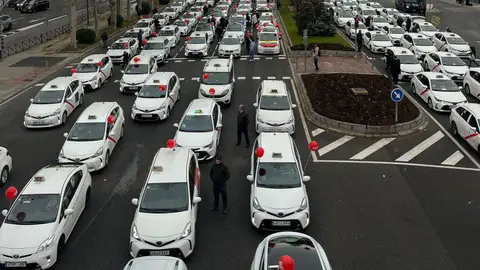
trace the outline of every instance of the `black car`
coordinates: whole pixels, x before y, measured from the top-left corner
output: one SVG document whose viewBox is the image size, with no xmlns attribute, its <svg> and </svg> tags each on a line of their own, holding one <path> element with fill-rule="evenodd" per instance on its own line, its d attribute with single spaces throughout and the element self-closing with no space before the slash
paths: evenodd
<svg viewBox="0 0 480 270">
<path fill-rule="evenodd" d="M 13 8 L 16 7 L 19 2 L 21 2 L 21 0 L 9 0 L 8 2 L 8 6 L 9 8 Z"/>
<path fill-rule="evenodd" d="M 20 11 L 20 12 L 25 13 L 31 13 L 43 10 L 46 10 L 50 8 L 50 1 L 48 0 L 29 0 L 31 1 L 27 1 L 21 6 Z"/>
<path fill-rule="evenodd" d="M 424 8 L 425 8 L 425 1 L 423 0 L 395 0 L 395 6 L 397 10 L 402 11 L 406 13 L 421 13 Z"/>
</svg>

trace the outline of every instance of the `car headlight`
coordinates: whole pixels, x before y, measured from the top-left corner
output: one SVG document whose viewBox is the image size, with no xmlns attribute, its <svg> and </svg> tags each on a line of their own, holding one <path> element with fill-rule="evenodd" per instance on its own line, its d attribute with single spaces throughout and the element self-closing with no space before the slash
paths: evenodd
<svg viewBox="0 0 480 270">
<path fill-rule="evenodd" d="M 301 204 L 297 210 L 297 212 L 299 212 L 305 210 L 307 207 L 308 206 L 306 198 L 303 198 L 302 202 L 301 203 Z"/>
<path fill-rule="evenodd" d="M 205 45 L 202 50 L 207 50 L 207 46 Z"/>
<path fill-rule="evenodd" d="M 185 238 L 189 236 L 191 232 L 191 224 L 192 223 L 188 222 L 184 229 L 182 233 L 177 239 L 177 240 Z"/>
<path fill-rule="evenodd" d="M 55 116 L 61 113 L 61 109 L 59 108 L 53 112 L 50 116 Z"/>
<path fill-rule="evenodd" d="M 97 151 L 92 157 L 98 157 L 102 155 L 103 153 L 103 147 L 100 147 Z"/>
<path fill-rule="evenodd" d="M 37 253 L 40 253 L 46 250 L 51 247 L 54 241 L 55 237 L 55 235 L 53 235 L 41 243 L 37 251 Z"/>
<path fill-rule="evenodd" d="M 134 240 L 142 241 L 142 238 L 139 236 L 136 225 L 133 225 L 131 230 L 131 234 L 132 238 L 136 239 Z"/>
<path fill-rule="evenodd" d="M 222 91 L 221 95 L 225 95 L 229 93 L 228 92 L 231 90 L 227 89 L 223 91 Z"/>
<path fill-rule="evenodd" d="M 222 49 L 218 50 L 222 53 L 224 53 L 226 51 Z"/>
<path fill-rule="evenodd" d="M 27 117 L 31 117 L 31 116 L 27 110 L 25 113 L 26 118 Z"/>
<path fill-rule="evenodd" d="M 64 158 L 66 158 L 65 154 L 64 156 L 64 151 L 62 148 L 59 154 L 59 157 Z"/>
<path fill-rule="evenodd" d="M 206 95 L 207 94 L 205 90 L 204 89 L 200 89 L 201 94 Z"/>
<path fill-rule="evenodd" d="M 257 121 L 261 123 L 265 123 L 265 121 L 259 116 L 257 116 Z"/>
<path fill-rule="evenodd" d="M 162 58 L 163 60 L 163 54 L 160 54 L 156 56 L 156 58 L 161 60 Z"/>
<path fill-rule="evenodd" d="M 132 107 L 132 109 L 137 110 L 138 108 L 135 103 L 134 103 Z"/>
<path fill-rule="evenodd" d="M 165 108 L 166 107 L 166 103 L 164 103 L 159 107 L 158 106 L 157 110 L 161 110 Z"/>
<path fill-rule="evenodd" d="M 254 197 L 253 201 L 253 205 L 252 205 L 256 210 L 264 212 L 265 211 L 261 206 L 258 201 L 256 197 Z"/>
<path fill-rule="evenodd" d="M 294 116 L 293 115 L 289 118 L 288 123 L 292 123 L 294 120 Z"/>
<path fill-rule="evenodd" d="M 213 140 L 212 142 L 202 148 L 212 148 L 213 144 Z"/>
<path fill-rule="evenodd" d="M 93 81 L 97 80 L 97 76 L 96 75 L 89 81 Z"/>
<path fill-rule="evenodd" d="M 125 82 L 123 78 L 120 80 L 121 85 L 122 84 L 125 84 Z"/>
</svg>

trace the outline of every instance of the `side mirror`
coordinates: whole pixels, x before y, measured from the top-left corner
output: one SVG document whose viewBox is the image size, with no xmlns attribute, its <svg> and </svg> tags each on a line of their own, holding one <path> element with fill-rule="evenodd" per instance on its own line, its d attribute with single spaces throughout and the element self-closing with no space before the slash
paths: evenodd
<svg viewBox="0 0 480 270">
<path fill-rule="evenodd" d="M 202 80 L 200 78 L 196 80 L 199 82 Z"/>
<path fill-rule="evenodd" d="M 423 64 L 423 61 L 419 60 L 419 62 L 418 60 L 419 64 Z"/>
<path fill-rule="evenodd" d="M 247 181 L 248 180 L 252 182 L 254 181 L 254 179 L 252 175 L 247 175 L 246 179 L 247 177 Z"/>
<path fill-rule="evenodd" d="M 70 216 L 69 215 L 73 214 L 74 210 L 72 209 L 67 209 L 64 211 L 64 215 L 66 216 Z"/>
<path fill-rule="evenodd" d="M 173 125 L 176 129 L 177 127 L 178 129 L 179 125 L 178 123 L 174 123 Z"/>
<path fill-rule="evenodd" d="M 169 96 L 172 97 L 175 95 L 173 93 L 169 93 Z"/>
<path fill-rule="evenodd" d="M 64 133 L 63 135 L 66 139 L 68 137 L 68 133 Z"/>
<path fill-rule="evenodd" d="M 111 47 L 109 46 L 106 48 L 111 49 Z"/>
<path fill-rule="evenodd" d="M 30 102 L 33 103 L 33 100 L 35 99 L 30 99 Z"/>
<path fill-rule="evenodd" d="M 138 205 L 138 198 L 135 198 L 131 200 L 131 203 L 136 206 Z"/>
<path fill-rule="evenodd" d="M 292 104 L 292 108 L 297 108 L 297 105 L 296 104 Z"/>
<path fill-rule="evenodd" d="M 470 128 L 473 132 L 477 132 L 477 129 L 474 127 L 470 126 Z"/>
<path fill-rule="evenodd" d="M 218 128 L 222 128 L 224 126 L 221 124 L 217 124 L 216 128 L 217 127 Z"/>
<path fill-rule="evenodd" d="M 307 182 L 311 180 L 310 176 L 303 176 L 302 180 L 304 181 L 302 182 Z"/>
<path fill-rule="evenodd" d="M 253 105 L 256 109 L 258 107 L 258 103 L 254 103 Z"/>
<path fill-rule="evenodd" d="M 138 96 L 138 92 L 135 92 L 134 95 L 137 96 Z"/>
<path fill-rule="evenodd" d="M 461 86 L 458 87 L 459 90 L 463 90 L 463 87 Z"/>
<path fill-rule="evenodd" d="M 2 211 L 2 215 L 6 217 L 8 213 L 8 210 L 7 209 L 3 209 Z"/>
<path fill-rule="evenodd" d="M 124 70 L 120 70 L 121 73 L 124 73 Z"/>
<path fill-rule="evenodd" d="M 114 132 L 110 132 L 108 135 L 111 137 L 114 137 L 115 135 L 115 133 Z"/>
<path fill-rule="evenodd" d="M 201 202 L 203 200 L 199 197 L 194 197 L 192 201 L 193 204 L 196 204 Z"/>
</svg>

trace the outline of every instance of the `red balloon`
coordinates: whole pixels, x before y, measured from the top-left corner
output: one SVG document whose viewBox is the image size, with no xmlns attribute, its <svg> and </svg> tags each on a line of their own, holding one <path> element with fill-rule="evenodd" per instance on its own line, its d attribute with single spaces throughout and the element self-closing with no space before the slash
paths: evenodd
<svg viewBox="0 0 480 270">
<path fill-rule="evenodd" d="M 270 8 L 270 5 L 268 3 L 266 7 L 269 8 Z"/>
<path fill-rule="evenodd" d="M 159 88 L 162 92 L 165 91 L 166 87 L 165 89 L 165 85 L 159 85 Z"/>
<path fill-rule="evenodd" d="M 184 20 L 185 24 L 186 23 L 190 22 L 188 20 Z"/>
<path fill-rule="evenodd" d="M 279 35 L 281 38 L 283 35 L 283 33 L 280 32 Z"/>
<path fill-rule="evenodd" d="M 280 270 L 294 270 L 295 264 L 293 258 L 287 255 L 282 255 L 284 256 L 281 256 L 278 263 L 279 267 Z"/>
<path fill-rule="evenodd" d="M 18 191 L 15 187 L 11 186 L 7 188 L 5 192 L 5 195 L 8 200 L 13 200 L 18 195 Z"/>
<path fill-rule="evenodd" d="M 188 12 L 184 13 L 188 16 L 190 13 Z"/>
<path fill-rule="evenodd" d="M 77 71 L 73 68 L 69 70 L 71 71 L 70 72 L 73 74 Z"/>
<path fill-rule="evenodd" d="M 147 42 L 147 40 L 142 40 L 142 44 L 145 45 Z"/>
<path fill-rule="evenodd" d="M 273 19 L 274 18 L 273 15 L 270 15 L 270 18 Z"/>
<path fill-rule="evenodd" d="M 147 15 L 147 18 L 150 18 L 150 15 Z"/>
<path fill-rule="evenodd" d="M 273 20 L 269 21 L 273 24 L 275 22 Z"/>
<path fill-rule="evenodd" d="M 249 1 L 247 0 L 246 3 L 249 3 Z"/>
<path fill-rule="evenodd" d="M 319 146 L 317 142 L 316 141 L 312 141 L 309 143 L 309 147 L 310 151 L 315 151 L 317 150 Z"/>
<path fill-rule="evenodd" d="M 169 139 L 168 141 L 167 139 L 167 147 L 171 149 L 175 147 L 175 141 L 173 139 Z"/>
<path fill-rule="evenodd" d="M 110 115 L 107 117 L 107 120 L 108 124 L 112 124 L 116 121 L 115 120 L 114 116 Z"/>
<path fill-rule="evenodd" d="M 214 22 L 209 23 L 212 25 L 210 26 L 214 26 Z"/>
<path fill-rule="evenodd" d="M 222 8 L 222 11 L 226 10 L 224 9 L 226 8 Z"/>
<path fill-rule="evenodd" d="M 234 5 L 235 10 L 237 7 L 237 5 Z"/>
<path fill-rule="evenodd" d="M 265 27 L 269 24 L 265 22 L 263 25 Z"/>
<path fill-rule="evenodd" d="M 97 64 L 98 67 L 102 67 L 103 65 L 103 64 L 100 60 Z"/>
<path fill-rule="evenodd" d="M 240 14 L 243 16 L 246 14 L 243 12 Z"/>
<path fill-rule="evenodd" d="M 124 43 L 124 48 L 128 48 L 128 43 Z"/>
<path fill-rule="evenodd" d="M 247 37 L 251 37 L 253 35 L 250 33 L 251 32 L 247 33 Z"/>
<path fill-rule="evenodd" d="M 155 37 L 157 36 L 157 33 L 156 32 L 152 32 L 152 36 Z"/>
<path fill-rule="evenodd" d="M 258 32 L 261 32 L 261 29 L 259 28 L 257 28 Z"/>
<path fill-rule="evenodd" d="M 137 57 L 136 56 L 133 60 L 135 61 L 133 62 L 138 62 L 140 59 Z"/>
<path fill-rule="evenodd" d="M 215 89 L 214 88 L 210 88 L 209 90 L 209 94 L 212 95 L 216 94 L 215 93 Z"/>
<path fill-rule="evenodd" d="M 203 79 L 206 80 L 208 79 L 209 75 L 206 73 L 203 74 Z"/>
<path fill-rule="evenodd" d="M 277 22 L 276 27 L 277 28 L 279 28 L 279 24 Z"/>
<path fill-rule="evenodd" d="M 256 149 L 255 152 L 256 156 L 259 158 L 263 157 L 263 156 L 265 152 L 263 148 L 261 147 L 260 147 Z"/>
<path fill-rule="evenodd" d="M 189 41 L 190 39 L 190 37 L 186 37 L 186 41 Z"/>
</svg>

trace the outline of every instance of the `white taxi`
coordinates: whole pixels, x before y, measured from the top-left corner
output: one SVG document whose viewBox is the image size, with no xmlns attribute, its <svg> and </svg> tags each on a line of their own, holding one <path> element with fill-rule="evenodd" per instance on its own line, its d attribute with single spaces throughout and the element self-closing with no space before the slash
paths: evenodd
<svg viewBox="0 0 480 270">
<path fill-rule="evenodd" d="M 417 21 L 412 24 L 412 32 L 418 33 L 428 37 L 431 40 L 434 35 L 436 33 L 440 31 L 432 24 L 428 22 L 424 21 Z"/>
<path fill-rule="evenodd" d="M 173 25 L 168 25 L 163 27 L 162 27 L 157 36 L 162 37 L 166 37 L 164 38 L 168 39 L 170 47 L 172 47 L 172 48 L 176 46 L 180 40 L 180 35 L 181 35 L 180 31 L 178 27 Z"/>
<path fill-rule="evenodd" d="M 123 61 L 123 55 L 126 51 L 128 53 L 129 57 L 132 57 L 138 53 L 139 49 L 139 43 L 137 38 L 121 38 L 113 43 L 112 45 L 108 47 L 108 50 L 106 54 L 110 57 L 113 63 L 122 63 Z"/>
<path fill-rule="evenodd" d="M 259 32 L 258 35 L 258 41 L 257 50 L 258 54 L 280 54 L 280 45 L 279 36 L 277 33 L 267 32 Z"/>
<path fill-rule="evenodd" d="M 52 267 L 62 255 L 65 245 L 82 213 L 88 204 L 91 191 L 92 179 L 85 165 L 74 163 L 59 163 L 47 166 L 38 171 L 28 182 L 18 196 L 9 210 L 3 210 L 2 214 L 6 217 L 0 229 L 0 265 L 7 269 L 47 269 Z"/>
<path fill-rule="evenodd" d="M 160 148 L 154 158 L 145 183 L 139 198 L 132 199 L 132 203 L 137 207 L 131 228 L 129 249 L 132 257 L 155 256 L 170 256 L 185 259 L 193 252 L 195 245 L 198 205 L 201 201 L 200 194 L 200 170 L 196 155 L 189 148 Z M 162 230 L 158 229 L 158 224 L 162 224 Z"/>
<path fill-rule="evenodd" d="M 145 33 L 146 33 L 146 37 L 150 37 L 153 31 L 154 32 L 155 30 L 154 19 L 150 18 L 143 18 L 145 19 L 141 19 L 134 25 L 134 29 L 138 34 L 138 30 L 142 30 L 144 34 Z"/>
<path fill-rule="evenodd" d="M 186 38 L 185 52 L 185 56 L 187 57 L 191 57 L 198 56 L 204 57 L 208 56 L 208 54 L 210 47 L 210 43 L 208 39 L 208 34 L 207 34 L 203 32 L 193 32 L 190 36 Z"/>
<path fill-rule="evenodd" d="M 426 55 L 433 52 L 437 52 L 436 48 L 428 37 L 420 34 L 409 33 L 405 33 L 400 40 L 401 46 L 407 49 L 412 51 L 416 56 L 418 59 L 422 59 L 423 60 Z"/>
<path fill-rule="evenodd" d="M 229 25 L 233 23 L 236 23 L 241 24 L 245 29 L 246 25 L 246 18 L 241 15 L 237 14 L 235 14 L 231 16 L 229 20 Z"/>
<path fill-rule="evenodd" d="M 174 27 L 175 26 L 177 26 L 180 32 L 181 36 L 185 36 L 189 34 L 192 29 L 192 27 L 195 23 L 195 21 L 186 20 L 182 20 L 180 19 L 173 22 Z"/>
<path fill-rule="evenodd" d="M 263 25 L 265 23 L 271 24 L 270 23 L 275 25 L 276 23 L 276 21 L 273 13 L 271 12 L 262 12 L 258 19 L 258 20 L 259 25 Z"/>
<path fill-rule="evenodd" d="M 168 118 L 171 110 L 180 98 L 180 80 L 174 72 L 155 72 L 148 80 L 138 93 L 136 93 L 136 98 L 132 108 L 131 119 L 139 121 L 153 121 L 163 120 Z"/>
<path fill-rule="evenodd" d="M 0 185 L 4 184 L 8 181 L 10 172 L 12 168 L 12 158 L 10 154 L 6 148 L 2 147 L 0 147 Z"/>
<path fill-rule="evenodd" d="M 422 72 L 414 76 L 411 84 L 413 93 L 419 95 L 422 100 L 427 103 L 430 109 L 441 112 L 449 112 L 451 109 L 459 104 L 467 103 L 467 99 L 461 91 L 462 88 L 457 86 L 455 82 L 448 77 L 440 73 L 434 72 Z"/>
<path fill-rule="evenodd" d="M 225 6 L 221 6 L 217 5 L 217 7 L 213 10 L 212 15 L 212 16 L 216 18 L 220 18 L 222 17 L 227 18 L 228 16 L 228 14 L 229 8 Z"/>
<path fill-rule="evenodd" d="M 229 59 L 210 59 L 205 65 L 202 76 L 200 80 L 200 84 L 198 92 L 198 98 L 203 99 L 207 98 L 213 100 L 218 103 L 226 104 L 230 104 L 235 86 L 235 80 L 233 56 L 231 54 Z"/>
<path fill-rule="evenodd" d="M 400 61 L 400 73 L 398 77 L 400 81 L 408 81 L 412 79 L 415 73 L 416 74 L 424 71 L 422 66 L 415 56 L 410 50 L 400 47 L 391 47 L 386 49 L 386 55 L 393 55 L 397 57 Z M 387 57 L 384 58 L 385 68 L 387 68 Z"/>
<path fill-rule="evenodd" d="M 138 39 L 138 36 L 140 32 L 141 30 L 142 32 L 141 34 L 142 40 L 144 40 L 148 39 L 151 35 L 151 31 L 145 31 L 141 29 L 134 28 L 134 29 L 127 30 L 123 36 L 121 37 L 124 38 L 133 38 Z"/>
<path fill-rule="evenodd" d="M 243 43 L 245 38 L 245 30 L 244 26 L 240 23 L 236 23 L 230 22 L 227 26 L 224 33 L 224 36 L 228 37 L 229 36 L 236 36 L 240 39 L 241 43 Z"/>
<path fill-rule="evenodd" d="M 265 0 L 257 0 L 256 3 L 256 10 L 260 11 L 265 12 L 271 11 L 273 3 L 271 5 L 269 1 Z"/>
<path fill-rule="evenodd" d="M 159 22 L 159 26 L 162 27 L 168 24 L 169 22 L 169 17 L 165 16 L 164 14 L 158 13 L 153 15 L 153 19 L 157 19 Z"/>
<path fill-rule="evenodd" d="M 120 71 L 124 74 L 123 75 L 120 81 L 120 87 L 119 89 L 121 93 L 136 92 L 140 90 L 140 89 L 151 76 L 151 75 L 157 71 L 157 62 L 154 56 L 137 56 L 130 60 L 130 62 L 125 69 Z"/>
<path fill-rule="evenodd" d="M 242 43 L 240 39 L 235 35 L 224 35 L 224 36 L 220 42 L 218 48 L 218 56 L 221 57 L 230 57 L 228 56 L 240 57 L 241 55 L 241 47 Z"/>
<path fill-rule="evenodd" d="M 201 22 L 197 24 L 194 31 L 199 34 L 204 34 L 208 35 L 207 40 L 208 38 L 208 43 L 212 43 L 214 39 L 215 35 L 214 26 L 213 26 L 209 23 L 205 23 Z"/>
<path fill-rule="evenodd" d="M 222 126 L 222 119 L 223 117 L 220 106 L 214 101 L 209 99 L 194 99 L 189 105 L 179 123 L 175 123 L 174 125 L 177 129 L 174 140 L 178 147 L 183 147 L 192 149 L 200 160 L 209 160 L 214 158 L 217 152 L 217 148 L 220 141 Z"/>
<path fill-rule="evenodd" d="M 43 128 L 57 126 L 66 123 L 68 116 L 76 109 L 84 103 L 84 90 L 81 82 L 75 77 L 57 77 L 44 85 L 34 98 L 30 100 L 31 103 L 25 113 L 24 120 L 24 126 L 27 128 Z"/>
<path fill-rule="evenodd" d="M 456 136 L 460 136 L 464 140 L 476 151 L 480 154 L 480 130 L 479 126 L 480 112 L 480 104 L 468 103 L 467 104 L 463 104 L 453 109 L 452 110 L 449 119 L 452 134 Z"/>
<path fill-rule="evenodd" d="M 367 32 L 361 32 L 365 34 L 363 34 L 364 46 L 369 49 L 372 53 L 384 53 L 388 47 L 393 47 L 393 44 L 390 39 L 389 36 L 384 33 L 380 31 L 369 31 Z"/>
<path fill-rule="evenodd" d="M 424 61 L 424 66 L 425 70 L 435 72 L 440 72 L 455 81 L 463 81 L 465 75 L 469 69 L 465 62 L 457 56 L 451 53 L 447 52 L 434 52 L 425 56 Z"/>
<path fill-rule="evenodd" d="M 383 18 L 385 17 L 378 15 L 374 15 L 376 16 L 370 16 L 372 17 L 371 22 L 371 28 L 376 31 L 381 31 L 383 27 L 388 26 L 390 25 L 386 18 Z"/>
<path fill-rule="evenodd" d="M 167 7 L 160 13 L 169 18 L 169 20 L 173 20 L 177 18 L 179 15 L 179 11 L 175 8 L 169 7 Z"/>
<path fill-rule="evenodd" d="M 78 162 L 85 163 L 89 171 L 96 171 L 108 166 L 110 156 L 113 152 L 119 140 L 123 138 L 124 132 L 124 126 L 125 120 L 123 110 L 116 102 L 94 102 L 87 108 L 81 114 L 74 125 L 68 133 L 63 134 L 66 139 L 57 159 L 61 162 Z"/>
<path fill-rule="evenodd" d="M 310 176 L 305 176 L 303 170 L 298 150 L 291 136 L 286 133 L 261 133 L 255 141 L 251 156 L 251 166 L 250 173 L 246 178 L 252 183 L 251 187 L 250 202 L 250 217 L 252 225 L 258 229 L 270 231 L 283 230 L 303 230 L 309 225 L 310 221 L 309 202 L 305 184 L 303 183 L 310 180 Z M 263 156 L 258 157 L 257 152 L 261 148 Z"/>
<path fill-rule="evenodd" d="M 463 87 L 465 88 L 465 92 L 467 95 L 471 95 L 477 98 L 478 99 L 480 99 L 480 68 L 476 67 L 478 68 L 470 68 L 469 72 L 467 72 L 464 78 L 463 83 Z"/>
<path fill-rule="evenodd" d="M 188 6 L 187 2 L 183 1 L 173 1 L 169 6 L 177 9 L 179 12 L 180 13 L 184 12 L 185 10 Z"/>
<path fill-rule="evenodd" d="M 297 107 L 296 104 L 293 104 L 286 85 L 283 80 L 264 80 L 261 84 L 257 92 L 256 101 L 253 105 L 256 109 L 256 115 L 255 128 L 257 133 L 266 132 L 286 132 L 292 135 L 295 131 L 295 121 L 293 109 Z"/>
<path fill-rule="evenodd" d="M 191 12 L 185 12 L 180 18 L 180 20 L 187 21 L 188 21 L 189 25 L 193 26 L 191 27 L 193 28 L 199 21 L 200 15 L 195 14 L 194 12 L 190 13 Z"/>
<path fill-rule="evenodd" d="M 346 35 L 351 38 L 351 39 L 356 40 L 356 36 L 358 32 L 359 31 L 361 31 L 363 33 L 367 32 L 368 30 L 366 26 L 363 22 L 359 22 L 358 28 L 356 30 L 355 27 L 354 22 L 350 22 L 350 21 L 346 23 L 345 28 Z"/>
<path fill-rule="evenodd" d="M 440 32 L 433 35 L 432 40 L 438 51 L 442 51 L 449 52 L 456 55 L 460 57 L 467 57 L 471 54 L 471 50 L 469 45 L 463 38 L 458 35 L 454 33 L 448 32 Z"/>
<path fill-rule="evenodd" d="M 200 17 L 203 15 L 203 8 L 201 7 L 191 7 L 186 14 L 182 15 L 183 18 L 187 18 L 184 16 L 188 16 L 188 18 L 193 18 L 189 20 L 191 20 L 195 18 L 199 18 Z M 190 15 L 191 13 L 191 17 Z"/>
<path fill-rule="evenodd" d="M 145 58 L 153 57 L 155 58 L 157 65 L 165 63 L 166 59 L 170 56 L 171 49 L 170 48 L 168 39 L 164 37 L 156 37 L 150 40 L 144 45 L 139 57 L 147 57 Z"/>
<path fill-rule="evenodd" d="M 342 11 L 337 11 L 334 15 L 334 23 L 338 26 L 342 28 L 345 27 L 346 23 L 350 21 L 354 22 L 354 14 L 349 10 L 343 11 L 345 10 L 340 10 Z"/>
<path fill-rule="evenodd" d="M 73 75 L 79 79 L 82 83 L 85 90 L 92 90 L 99 89 L 103 84 L 109 78 L 113 75 L 113 63 L 108 55 L 104 54 L 95 54 L 87 57 L 80 62 L 75 68 L 75 72 Z"/>
<path fill-rule="evenodd" d="M 159 268 L 165 270 L 188 270 L 187 266 L 181 259 L 175 258 L 168 256 L 147 256 L 145 257 L 141 257 L 135 258 L 129 261 L 123 269 L 124 270 L 136 270 L 140 269 L 145 270 L 158 270 Z"/>
<path fill-rule="evenodd" d="M 394 16 L 395 14 L 399 14 L 400 13 L 397 9 L 393 8 L 383 8 L 380 12 L 381 16 L 385 17 L 390 24 L 394 24 L 395 21 Z"/>
<path fill-rule="evenodd" d="M 405 31 L 402 27 L 389 25 L 385 25 L 387 26 L 383 26 L 380 30 L 386 34 L 390 39 L 394 46 L 401 46 L 401 39 L 405 33 Z"/>
<path fill-rule="evenodd" d="M 377 16 L 377 14 L 376 10 L 367 6 L 359 6 L 357 9 L 357 15 L 360 16 L 361 20 L 361 21 L 365 23 L 367 18 L 371 16 Z"/>
</svg>

